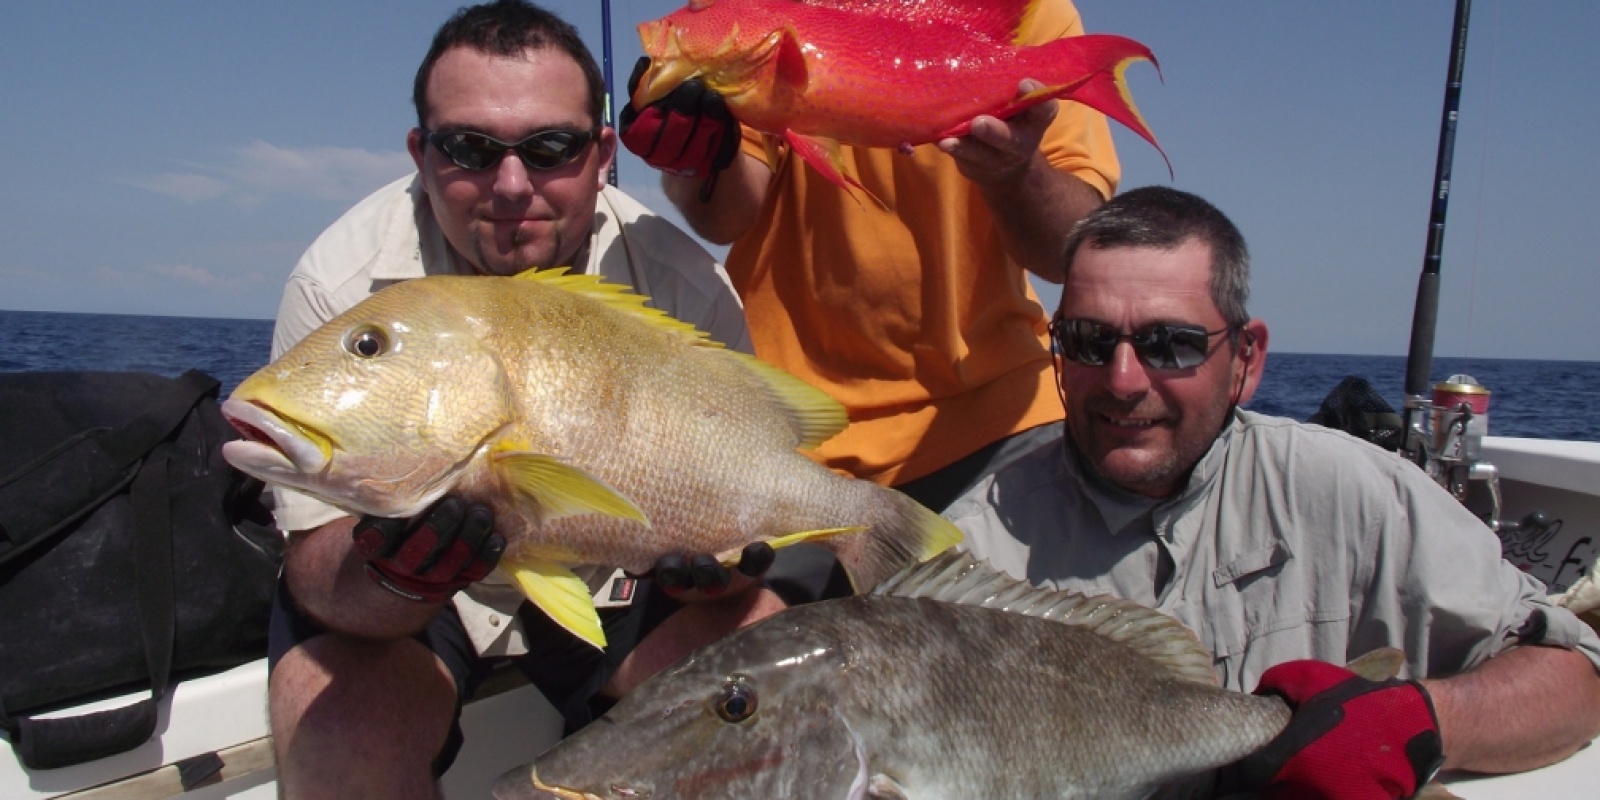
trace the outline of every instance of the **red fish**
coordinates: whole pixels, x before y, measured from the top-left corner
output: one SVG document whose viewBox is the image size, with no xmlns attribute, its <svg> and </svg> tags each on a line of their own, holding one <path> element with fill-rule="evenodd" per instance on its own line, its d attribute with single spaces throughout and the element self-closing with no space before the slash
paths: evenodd
<svg viewBox="0 0 1600 800">
<path fill-rule="evenodd" d="M 748 127 L 784 138 L 805 161 L 840 187 L 856 183 L 840 173 L 838 145 L 904 148 L 966 134 L 974 117 L 985 114 L 1005 118 L 1053 98 L 1076 100 L 1117 120 L 1160 149 L 1132 101 L 1122 75 L 1131 63 L 1156 60 L 1145 45 L 1114 35 L 1082 35 L 1035 46 L 1017 44 L 1038 0 L 692 0 L 687 6 L 659 20 L 641 24 L 638 31 L 651 64 L 631 100 L 639 107 L 659 99 L 685 80 L 697 77 L 722 95 L 735 116 Z M 1018 83 L 1026 77 L 1041 81 L 1045 87 L 1018 96 Z"/>
</svg>

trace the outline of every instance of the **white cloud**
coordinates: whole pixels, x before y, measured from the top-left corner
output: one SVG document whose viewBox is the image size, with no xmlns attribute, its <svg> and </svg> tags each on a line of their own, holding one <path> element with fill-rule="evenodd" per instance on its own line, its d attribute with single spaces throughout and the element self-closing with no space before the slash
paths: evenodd
<svg viewBox="0 0 1600 800">
<path fill-rule="evenodd" d="M 372 151 L 358 148 L 320 147 L 297 149 L 283 148 L 259 140 L 234 150 L 235 161 L 224 170 L 250 193 L 304 195 L 324 200 L 341 200 L 357 198 L 413 169 L 411 158 L 405 151 Z"/>
<path fill-rule="evenodd" d="M 175 265 L 151 265 L 145 268 L 148 273 L 182 283 L 203 286 L 215 286 L 223 282 L 219 277 L 204 269 L 187 264 Z"/>
<path fill-rule="evenodd" d="M 261 285 L 266 279 L 260 272 L 250 271 L 237 274 L 218 274 L 206 269 L 189 264 L 155 264 L 145 266 L 140 271 L 146 280 L 152 277 L 160 281 L 210 289 L 235 290 Z"/>
<path fill-rule="evenodd" d="M 189 173 L 165 173 L 147 177 L 131 179 L 127 183 L 158 193 L 171 196 L 190 203 L 213 199 L 227 193 L 231 189 L 227 182 L 205 175 Z"/>
<path fill-rule="evenodd" d="M 306 197 L 329 201 L 353 201 L 414 169 L 406 151 L 376 151 L 357 148 L 333 147 L 284 148 L 259 140 L 231 148 L 217 162 L 193 164 L 195 171 L 165 173 L 124 179 L 125 183 L 193 203 L 225 197 L 249 204 L 271 196 Z"/>
<path fill-rule="evenodd" d="M 0 281 L 39 282 L 48 282 L 54 277 L 51 273 L 37 268 L 0 265 Z"/>
<path fill-rule="evenodd" d="M 253 270 L 237 273 L 220 273 L 190 264 L 151 264 L 135 268 L 119 268 L 108 266 L 98 266 L 88 271 L 91 282 L 104 286 L 131 288 L 156 289 L 163 291 L 178 291 L 194 289 L 235 293 L 270 283 L 265 275 Z M 18 277 L 37 281 L 47 276 L 23 272 Z M 5 270 L 0 270 L 0 277 L 5 277 Z M 43 282 L 59 282 L 52 280 Z"/>
</svg>

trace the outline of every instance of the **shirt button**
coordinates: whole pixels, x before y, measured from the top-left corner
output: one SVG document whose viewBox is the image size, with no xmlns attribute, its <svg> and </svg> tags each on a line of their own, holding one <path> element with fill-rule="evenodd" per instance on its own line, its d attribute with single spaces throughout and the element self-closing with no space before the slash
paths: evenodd
<svg viewBox="0 0 1600 800">
<path fill-rule="evenodd" d="M 498 627 L 501 623 L 501 619 L 499 615 L 489 615 L 488 620 L 489 624 L 494 627 Z"/>
</svg>

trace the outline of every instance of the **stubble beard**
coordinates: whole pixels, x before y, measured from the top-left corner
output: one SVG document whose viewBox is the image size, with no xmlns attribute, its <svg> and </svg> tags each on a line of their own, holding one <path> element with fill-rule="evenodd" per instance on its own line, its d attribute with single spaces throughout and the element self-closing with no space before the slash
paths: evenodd
<svg viewBox="0 0 1600 800">
<path fill-rule="evenodd" d="M 525 262 L 518 255 L 529 241 L 525 240 L 525 235 L 520 229 L 513 231 L 510 256 L 501 256 L 493 252 L 492 234 L 488 235 L 478 231 L 472 232 L 472 244 L 474 265 L 480 273 L 488 275 L 509 276 L 519 274 L 529 269 L 543 269 L 555 266 L 569 266 L 555 263 L 541 263 L 536 259 Z M 553 246 L 547 252 L 554 253 L 562 253 L 562 240 L 559 232 L 553 232 Z"/>
<path fill-rule="evenodd" d="M 1101 445 L 1099 454 L 1085 453 L 1083 447 L 1078 444 L 1069 421 L 1069 440 L 1085 464 L 1102 480 L 1124 489 L 1149 496 L 1168 497 L 1180 491 L 1191 472 L 1210 450 L 1231 418 L 1235 406 L 1228 397 L 1221 397 L 1218 403 L 1204 412 L 1206 417 L 1198 428 L 1184 424 L 1192 421 L 1183 416 L 1173 421 L 1168 429 L 1172 435 L 1168 446 L 1160 450 L 1134 448 L 1137 452 L 1116 452 L 1131 449 L 1114 441 L 1104 441 L 1093 435 L 1095 428 L 1110 426 L 1104 422 L 1094 422 L 1088 429 L 1088 444 Z M 1123 456 L 1121 467 L 1107 468 L 1113 454 Z M 1094 419 L 1097 410 L 1085 408 L 1084 412 Z"/>
<path fill-rule="evenodd" d="M 1125 445 L 1102 447 L 1100 453 L 1088 453 L 1069 428 L 1068 440 L 1082 461 L 1100 480 L 1128 491 L 1143 494 L 1157 493 L 1164 494 L 1186 470 L 1180 462 L 1177 451 L 1171 448 L 1156 453 L 1139 447 L 1136 453 Z M 1091 436 L 1088 442 L 1095 443 L 1096 439 Z"/>
</svg>

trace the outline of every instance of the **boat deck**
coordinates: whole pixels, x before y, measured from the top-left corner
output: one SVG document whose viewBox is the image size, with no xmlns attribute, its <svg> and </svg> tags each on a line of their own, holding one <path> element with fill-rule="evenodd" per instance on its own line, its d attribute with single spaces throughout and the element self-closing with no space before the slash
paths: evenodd
<svg viewBox="0 0 1600 800">
<path fill-rule="evenodd" d="M 270 800 L 277 797 L 265 709 L 265 660 L 179 684 L 162 705 L 157 737 L 133 751 L 68 769 L 30 773 L 17 762 L 8 745 L 0 748 L 0 797 L 10 800 L 69 797 L 75 800 L 158 800 L 162 798 Z M 1559 590 L 1581 575 L 1600 549 L 1600 443 L 1485 437 L 1484 457 L 1499 469 L 1506 520 L 1538 508 L 1563 524 L 1553 534 L 1506 545 L 1514 562 Z M 443 782 L 447 799 L 485 798 L 494 779 L 511 767 L 525 763 L 558 739 L 561 719 L 535 689 L 512 681 L 491 684 L 464 708 L 462 723 L 469 744 Z M 1529 773 L 1495 777 L 1460 774 L 1442 776 L 1453 792 L 1468 800 L 1547 798 L 1551 800 L 1590 800 L 1600 794 L 1600 748 L 1593 743 L 1568 761 Z M 74 712 L 102 710 L 142 699 L 142 694 L 82 706 Z M 184 772 L 203 776 L 185 793 L 181 777 Z"/>
<path fill-rule="evenodd" d="M 7 799 L 66 798 L 73 800 L 158 800 L 181 797 L 185 800 L 274 800 L 276 789 L 264 708 L 265 661 L 180 684 L 163 707 L 157 738 L 133 751 L 69 769 L 38 772 L 23 770 L 6 747 L 0 761 L 0 784 Z M 469 745 L 443 781 L 446 799 L 462 800 L 487 798 L 492 781 L 506 770 L 528 761 L 559 737 L 559 717 L 537 692 L 526 684 L 478 698 L 464 709 L 462 723 Z M 1460 773 L 1442 775 L 1442 781 L 1465 800 L 1593 800 L 1600 777 L 1600 746 L 1592 744 L 1567 761 L 1528 773 L 1506 776 L 1482 776 Z M 187 760 L 198 765 L 217 749 L 222 770 L 185 793 L 178 766 Z M 84 707 L 89 711 L 114 706 L 140 698 L 136 695 Z M 521 731 L 522 736 L 506 736 L 505 731 Z"/>
</svg>

